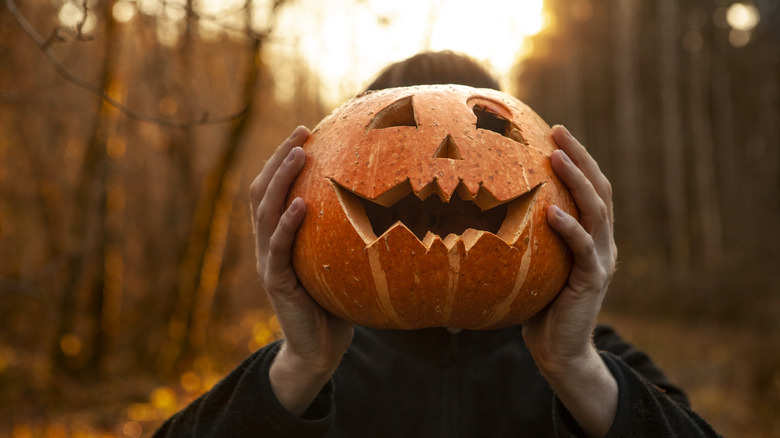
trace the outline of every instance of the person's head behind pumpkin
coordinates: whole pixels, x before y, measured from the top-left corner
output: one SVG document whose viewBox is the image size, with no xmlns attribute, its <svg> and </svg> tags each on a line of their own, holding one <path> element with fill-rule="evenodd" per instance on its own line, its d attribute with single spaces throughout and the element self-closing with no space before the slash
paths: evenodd
<svg viewBox="0 0 780 438">
<path fill-rule="evenodd" d="M 488 88 L 500 91 L 499 83 L 485 67 L 475 60 L 467 56 L 448 51 L 439 52 L 424 52 L 390 65 L 382 71 L 366 89 L 367 91 L 398 87 L 420 85 L 453 84 L 465 85 L 477 88 Z"/>
</svg>

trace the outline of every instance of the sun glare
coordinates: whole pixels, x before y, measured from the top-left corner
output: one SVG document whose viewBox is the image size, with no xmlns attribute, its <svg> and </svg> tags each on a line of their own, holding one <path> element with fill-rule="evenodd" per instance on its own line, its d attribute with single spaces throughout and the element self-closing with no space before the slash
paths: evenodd
<svg viewBox="0 0 780 438">
<path fill-rule="evenodd" d="M 528 53 L 526 39 L 542 30 L 546 24 L 543 0 L 492 0 L 478 3 L 464 0 L 396 0 L 392 2 L 377 0 L 336 0 L 325 2 L 314 0 L 301 0 L 285 10 L 278 19 L 275 31 L 274 58 L 288 61 L 278 64 L 279 96 L 283 100 L 292 96 L 294 84 L 285 85 L 295 64 L 303 62 L 320 76 L 322 97 L 328 105 L 335 105 L 358 92 L 386 65 L 424 50 L 451 50 L 464 53 L 487 64 L 499 77 L 503 85 L 507 87 L 509 73 L 519 58 Z"/>
</svg>

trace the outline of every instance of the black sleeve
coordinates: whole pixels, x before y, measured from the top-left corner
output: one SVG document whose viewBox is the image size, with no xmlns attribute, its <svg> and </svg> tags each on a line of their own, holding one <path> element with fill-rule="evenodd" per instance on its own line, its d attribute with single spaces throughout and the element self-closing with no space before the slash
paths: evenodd
<svg viewBox="0 0 780 438">
<path fill-rule="evenodd" d="M 164 423 L 155 433 L 154 438 L 173 437 L 253 437 L 262 436 L 285 437 L 310 437 L 323 436 L 332 425 L 335 417 L 332 383 L 328 383 L 320 393 L 302 418 L 293 415 L 280 404 L 272 392 L 268 375 L 271 363 L 279 348 L 279 343 L 275 343 L 258 350 L 209 391 Z"/>
<path fill-rule="evenodd" d="M 624 341 L 613 331 L 607 327 L 599 326 L 594 333 L 594 340 L 602 358 L 617 381 L 619 394 L 618 408 L 615 419 L 606 437 L 719 437 L 708 423 L 690 409 L 687 398 L 682 390 L 670 383 L 666 376 L 658 369 L 647 355 Z M 556 436 L 586 436 L 560 401 L 555 398 L 553 411 Z"/>
<path fill-rule="evenodd" d="M 608 352 L 616 356 L 629 367 L 654 385 L 672 399 L 686 406 L 689 406 L 689 400 L 683 390 L 672 383 L 665 374 L 661 371 L 647 354 L 621 338 L 612 328 L 605 325 L 598 325 L 594 331 L 594 342 L 598 350 Z"/>
</svg>

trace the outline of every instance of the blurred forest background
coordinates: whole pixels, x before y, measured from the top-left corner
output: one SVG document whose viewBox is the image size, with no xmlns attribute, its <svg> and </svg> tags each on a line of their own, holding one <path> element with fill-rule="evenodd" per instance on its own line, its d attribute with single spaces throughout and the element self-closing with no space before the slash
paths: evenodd
<svg viewBox="0 0 780 438">
<path fill-rule="evenodd" d="M 256 277 L 247 196 L 249 183 L 279 142 L 299 123 L 313 127 L 336 103 L 324 100 L 317 73 L 289 53 L 284 78 L 274 74 L 282 62 L 270 48 L 279 43 L 276 16 L 296 1 L 248 1 L 228 13 L 237 19 L 226 22 L 200 9 L 196 0 L 2 0 L 0 11 L 0 436 L 26 437 L 149 436 L 162 421 L 212 385 L 251 352 L 277 337 L 278 330 Z M 653 357 L 689 393 L 694 407 L 725 436 L 780 436 L 780 288 L 776 279 L 780 258 L 780 9 L 776 1 L 684 0 L 546 0 L 549 25 L 535 36 L 512 72 L 510 89 L 551 123 L 564 123 L 590 149 L 614 184 L 620 265 L 602 318 Z M 467 32 L 490 32 L 490 23 L 481 23 Z M 376 26 L 388 25 L 388 17 L 376 16 Z"/>
</svg>

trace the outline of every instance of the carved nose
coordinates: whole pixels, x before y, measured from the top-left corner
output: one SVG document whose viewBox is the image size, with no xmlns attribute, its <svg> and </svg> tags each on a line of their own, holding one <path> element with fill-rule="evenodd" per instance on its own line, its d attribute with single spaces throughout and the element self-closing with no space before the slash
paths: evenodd
<svg viewBox="0 0 780 438">
<path fill-rule="evenodd" d="M 463 159 L 461 155 L 457 146 L 451 136 L 448 134 L 437 149 L 434 154 L 434 158 L 442 159 L 461 160 Z"/>
</svg>

